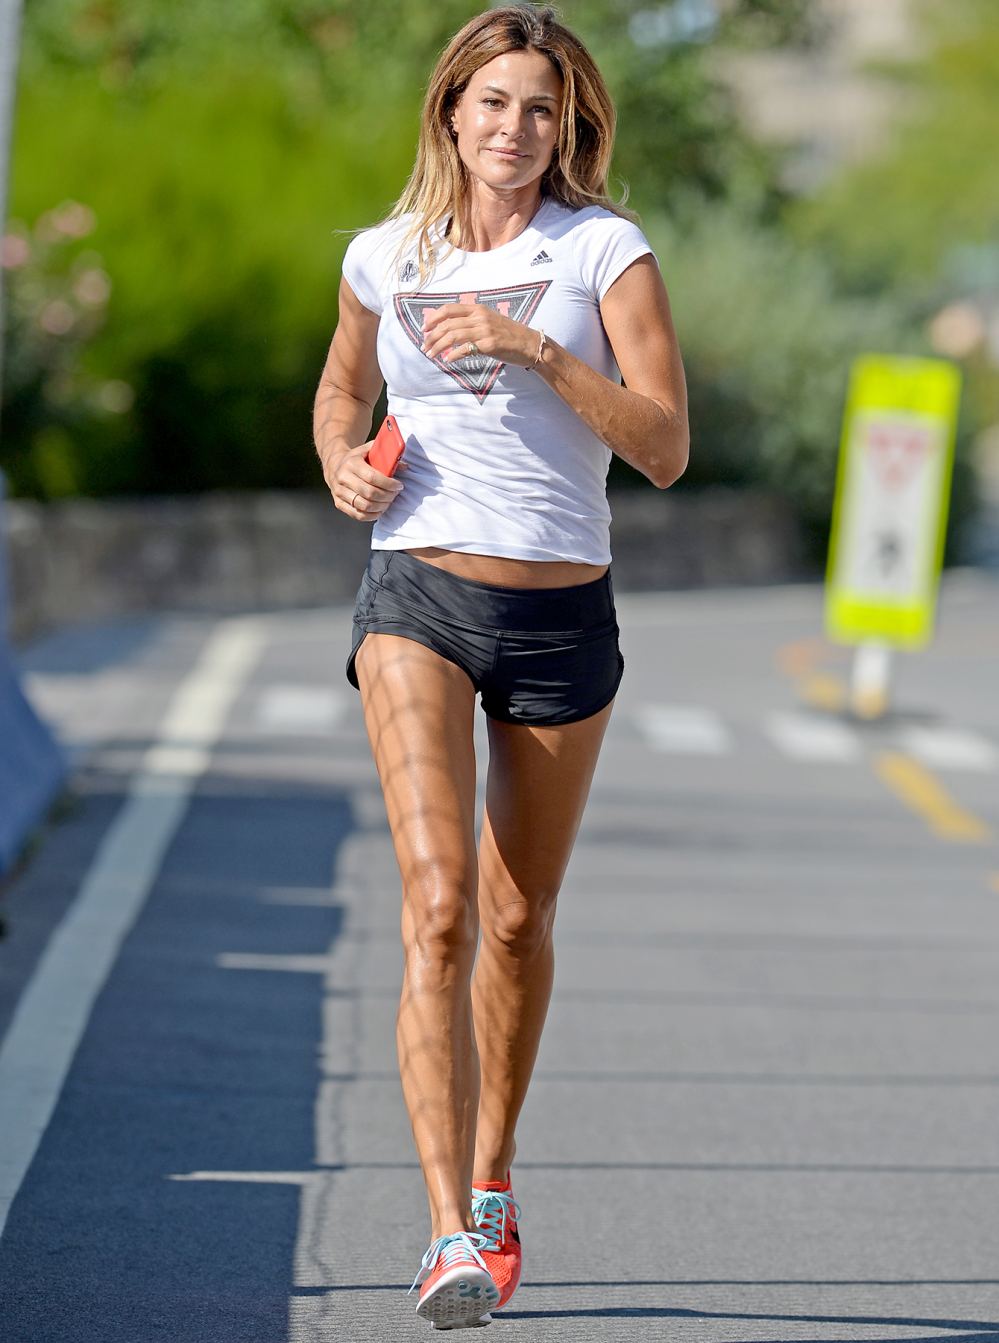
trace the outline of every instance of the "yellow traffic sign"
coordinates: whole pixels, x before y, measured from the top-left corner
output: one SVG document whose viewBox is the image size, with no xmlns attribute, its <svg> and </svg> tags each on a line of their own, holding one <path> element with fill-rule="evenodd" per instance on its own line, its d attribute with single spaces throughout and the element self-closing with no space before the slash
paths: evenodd
<svg viewBox="0 0 999 1343">
<path fill-rule="evenodd" d="M 830 638 L 845 643 L 876 642 L 909 649 L 921 647 L 931 638 L 944 545 L 961 374 L 952 362 L 936 359 L 866 355 L 855 360 L 851 373 L 841 439 L 826 582 L 826 629 Z"/>
</svg>

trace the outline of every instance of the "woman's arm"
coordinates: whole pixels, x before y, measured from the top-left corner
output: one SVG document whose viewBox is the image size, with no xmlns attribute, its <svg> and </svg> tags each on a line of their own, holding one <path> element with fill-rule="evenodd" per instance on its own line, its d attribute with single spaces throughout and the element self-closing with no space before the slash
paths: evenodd
<svg viewBox="0 0 999 1343">
<path fill-rule="evenodd" d="M 629 265 L 605 294 L 600 306 L 602 320 L 625 385 L 616 384 L 546 337 L 542 359 L 534 364 L 540 342 L 538 331 L 503 316 L 482 305 L 449 304 L 426 316 L 424 350 L 431 357 L 462 358 L 464 342 L 475 341 L 482 353 L 535 370 L 609 448 L 662 489 L 672 484 L 685 471 L 689 447 L 685 377 L 664 283 L 654 258 L 647 254 Z"/>
<path fill-rule="evenodd" d="M 341 281 L 339 296 L 339 318 L 316 394 L 313 419 L 315 445 L 325 479 L 337 508 L 358 520 L 375 522 L 403 487 L 401 482 L 383 475 L 364 461 L 374 409 L 383 385 L 375 350 L 380 317 L 362 305 L 346 281 Z"/>
<path fill-rule="evenodd" d="M 681 476 L 688 462 L 689 440 L 685 378 L 665 285 L 654 258 L 647 254 L 628 266 L 605 294 L 600 306 L 603 323 L 625 385 L 615 384 L 548 338 L 536 371 L 610 449 L 661 488 L 670 486 Z"/>
</svg>

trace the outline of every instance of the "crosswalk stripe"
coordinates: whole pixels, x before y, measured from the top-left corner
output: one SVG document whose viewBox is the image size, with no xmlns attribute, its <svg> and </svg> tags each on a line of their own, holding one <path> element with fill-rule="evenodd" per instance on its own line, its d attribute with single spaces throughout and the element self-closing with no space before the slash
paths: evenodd
<svg viewBox="0 0 999 1343">
<path fill-rule="evenodd" d="M 943 726 L 913 726 L 899 733 L 899 743 L 903 749 L 926 764 L 935 767 L 987 771 L 995 768 L 999 755 L 992 743 L 985 738 L 971 731 Z"/>
<path fill-rule="evenodd" d="M 686 704 L 645 704 L 634 710 L 631 719 L 649 747 L 664 753 L 720 756 L 733 750 L 735 740 L 721 713 L 702 706 Z M 817 711 L 789 710 L 770 713 L 761 725 L 764 733 L 781 754 L 793 760 L 844 763 L 861 760 L 867 749 L 858 731 L 848 723 Z M 940 725 L 905 727 L 880 738 L 880 744 L 887 748 L 889 735 L 893 750 L 905 753 L 931 767 L 987 772 L 999 769 L 999 747 L 983 735 L 963 728 Z"/>
<path fill-rule="evenodd" d="M 862 753 L 858 736 L 846 724 L 801 712 L 785 711 L 771 713 L 766 720 L 767 733 L 782 752 L 792 758 L 800 760 L 846 763 L 858 759 Z"/>
<path fill-rule="evenodd" d="M 256 704 L 256 724 L 263 732 L 284 733 L 328 733 L 334 730 L 347 708 L 344 695 L 324 688 L 290 684 L 274 684 L 262 690 Z"/>
<path fill-rule="evenodd" d="M 639 729 L 655 749 L 670 753 L 718 755 L 729 751 L 731 744 L 729 734 L 719 715 L 709 710 L 695 706 L 671 705 L 657 705 L 640 708 L 634 716 Z"/>
</svg>

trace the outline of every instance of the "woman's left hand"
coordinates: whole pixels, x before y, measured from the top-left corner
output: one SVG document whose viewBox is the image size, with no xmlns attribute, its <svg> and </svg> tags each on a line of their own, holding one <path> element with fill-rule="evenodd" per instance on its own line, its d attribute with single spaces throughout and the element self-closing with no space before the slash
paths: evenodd
<svg viewBox="0 0 999 1343">
<path fill-rule="evenodd" d="M 422 352 L 432 359 L 441 358 L 449 362 L 454 362 L 478 353 L 505 363 L 528 367 L 534 363 L 540 342 L 540 332 L 501 314 L 493 308 L 479 304 L 450 303 L 424 313 Z"/>
</svg>

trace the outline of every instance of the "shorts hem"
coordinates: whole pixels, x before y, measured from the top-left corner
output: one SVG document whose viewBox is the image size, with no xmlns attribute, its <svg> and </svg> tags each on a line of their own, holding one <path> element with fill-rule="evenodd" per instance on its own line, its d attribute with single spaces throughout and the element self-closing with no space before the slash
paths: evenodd
<svg viewBox="0 0 999 1343">
<path fill-rule="evenodd" d="M 617 674 L 611 690 L 593 705 L 580 709 L 574 708 L 550 717 L 533 716 L 528 718 L 514 716 L 501 712 L 493 712 L 482 703 L 483 712 L 494 721 L 508 723 L 516 726 L 535 727 L 546 727 L 565 726 L 584 721 L 603 711 L 615 698 L 619 690 L 624 671 L 624 661 L 621 655 Z"/>
<path fill-rule="evenodd" d="M 468 669 L 459 662 L 450 651 L 421 632 L 415 631 L 410 627 L 402 625 L 394 626 L 388 623 L 373 622 L 362 629 L 361 636 L 353 646 L 346 665 L 346 673 L 348 681 L 355 689 L 360 690 L 356 674 L 356 660 L 357 654 L 367 634 L 387 634 L 404 638 L 425 647 L 456 667 L 466 675 L 475 688 L 475 681 Z"/>
</svg>

